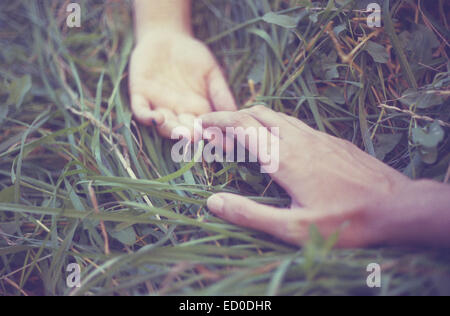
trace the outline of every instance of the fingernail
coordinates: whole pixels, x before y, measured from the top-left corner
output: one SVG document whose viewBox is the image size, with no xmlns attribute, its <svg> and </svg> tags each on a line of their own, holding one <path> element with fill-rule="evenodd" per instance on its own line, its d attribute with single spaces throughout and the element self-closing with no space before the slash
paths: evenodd
<svg viewBox="0 0 450 316">
<path fill-rule="evenodd" d="M 223 213 L 223 210 L 224 202 L 222 198 L 216 195 L 212 195 L 207 201 L 207 205 L 211 212 L 212 211 L 214 213 L 219 215 Z"/>
</svg>

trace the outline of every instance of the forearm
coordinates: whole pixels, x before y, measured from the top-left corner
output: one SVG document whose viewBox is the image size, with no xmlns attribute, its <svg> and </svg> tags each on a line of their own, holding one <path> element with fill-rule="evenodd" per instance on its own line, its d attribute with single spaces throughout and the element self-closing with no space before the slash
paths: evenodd
<svg viewBox="0 0 450 316">
<path fill-rule="evenodd" d="M 178 32 L 192 33 L 191 18 L 191 0 L 134 0 L 135 22 L 135 27 L 136 35 L 138 40 L 143 37 L 146 33 L 156 29 L 170 30 Z"/>
<path fill-rule="evenodd" d="M 412 182 L 409 187 L 405 187 L 401 192 L 399 196 L 393 195 L 392 199 L 384 209 L 389 211 L 382 214 L 386 219 L 385 227 L 379 229 L 386 231 L 386 242 L 390 244 L 399 245 L 416 245 L 450 247 L 450 186 L 431 181 L 424 180 Z"/>
</svg>

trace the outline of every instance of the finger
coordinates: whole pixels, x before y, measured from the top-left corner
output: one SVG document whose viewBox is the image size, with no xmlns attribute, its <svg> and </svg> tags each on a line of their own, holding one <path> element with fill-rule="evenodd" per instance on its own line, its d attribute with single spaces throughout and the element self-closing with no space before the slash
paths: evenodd
<svg viewBox="0 0 450 316">
<path fill-rule="evenodd" d="M 164 117 L 164 123 L 157 127 L 158 131 L 162 137 L 168 138 L 170 139 L 174 136 L 174 139 L 178 139 L 178 138 L 183 135 L 186 137 L 190 135 L 184 135 L 188 129 L 179 122 L 178 118 L 172 110 L 166 109 L 158 109 L 157 112 L 161 113 Z M 174 131 L 177 131 L 178 135 L 174 135 L 173 134 Z"/>
<path fill-rule="evenodd" d="M 250 161 L 258 161 L 261 166 L 261 172 L 269 173 L 275 177 L 275 180 L 283 180 L 275 174 L 279 171 L 280 163 L 280 139 L 278 138 L 279 130 L 274 134 L 257 120 L 247 111 L 241 111 L 239 112 L 216 112 L 204 115 L 200 118 L 203 120 L 203 126 L 207 128 L 212 127 L 220 128 L 226 135 L 226 139 L 237 139 L 239 145 L 247 149 L 250 154 Z M 241 148 L 238 147 L 238 161 L 244 159 Z M 227 143 L 226 148 L 232 149 L 235 147 Z M 271 114 L 275 114 L 273 111 Z"/>
<path fill-rule="evenodd" d="M 237 107 L 233 96 L 222 72 L 219 67 L 215 67 L 210 73 L 208 77 L 209 95 L 210 100 L 215 111 L 236 111 Z"/>
<path fill-rule="evenodd" d="M 268 233 L 290 243 L 299 245 L 304 233 L 307 239 L 308 231 L 303 232 L 292 225 L 293 219 L 298 217 L 298 212 L 294 212 L 284 209 L 280 209 L 265 205 L 259 204 L 247 198 L 232 194 L 219 193 L 214 195 L 208 199 L 207 204 L 209 210 L 218 216 L 232 223 Z"/>
<path fill-rule="evenodd" d="M 185 114 L 187 113 L 183 114 L 178 115 L 178 116 L 180 123 L 187 125 L 185 126 L 193 127 L 195 123 L 196 118 L 197 117 L 192 114 Z"/>
<path fill-rule="evenodd" d="M 201 135 L 197 135 L 197 137 L 195 137 L 196 130 L 198 130 L 195 125 L 196 125 L 196 117 L 192 114 L 182 114 L 178 115 L 178 121 L 190 131 L 190 135 L 191 135 L 196 139 L 201 139 Z"/>
<path fill-rule="evenodd" d="M 198 94 L 194 93 L 190 93 L 186 94 L 177 96 L 178 100 L 176 101 L 180 106 L 175 107 L 175 114 L 181 114 L 188 113 L 193 115 L 198 116 L 211 112 L 212 110 L 210 103 L 207 98 Z"/>
<path fill-rule="evenodd" d="M 156 108 L 162 108 L 171 110 L 173 113 L 178 114 L 188 113 L 197 116 L 210 112 L 212 109 L 206 95 L 205 96 L 201 95 L 190 89 L 185 89 L 181 91 L 175 89 L 171 86 L 156 84 L 149 86 L 145 93 L 147 98 L 152 101 L 152 105 Z"/>
<path fill-rule="evenodd" d="M 362 218 L 360 212 L 356 211 L 348 213 L 340 213 L 332 214 L 304 208 L 296 208 L 291 210 L 281 209 L 260 204 L 241 196 L 230 194 L 220 193 L 212 196 L 208 199 L 207 204 L 209 210 L 216 215 L 234 224 L 265 232 L 274 236 L 288 243 L 299 246 L 304 244 L 309 241 L 311 237 L 310 232 L 311 225 L 313 225 L 318 229 L 320 234 L 325 240 L 329 240 L 332 236 L 338 233 L 339 237 L 335 245 L 338 248 L 357 248 L 373 244 L 373 235 L 368 231 L 366 219 Z"/>
<path fill-rule="evenodd" d="M 215 136 L 217 135 L 212 134 L 208 131 L 204 131 L 202 138 L 206 140 L 210 143 L 217 148 L 220 147 L 222 148 L 222 152 L 224 153 L 230 150 L 234 150 L 234 135 L 232 140 L 220 131 L 220 136 Z"/>
<path fill-rule="evenodd" d="M 281 137 L 280 132 L 281 127 L 283 127 L 283 134 L 285 135 L 294 132 L 293 126 L 291 126 L 283 116 L 278 115 L 278 113 L 262 105 L 258 105 L 241 111 L 247 113 L 250 115 L 264 126 L 271 129 L 272 133 L 280 137 Z"/>
<path fill-rule="evenodd" d="M 292 185 L 298 183 L 298 173 L 300 169 L 308 173 L 308 167 L 297 160 L 302 157 L 298 155 L 298 150 L 308 148 L 309 137 L 306 137 L 295 128 L 291 128 L 289 133 L 285 133 L 285 137 L 280 139 L 273 134 L 251 115 L 248 112 L 242 111 L 238 112 L 217 112 L 211 113 L 201 116 L 203 127 L 207 128 L 214 125 L 227 134 L 227 129 L 234 129 L 233 132 L 236 136 L 238 129 L 246 135 L 240 136 L 236 137 L 239 145 L 244 146 L 248 150 L 250 154 L 257 157 L 258 161 L 261 165 L 261 171 L 267 173 L 290 194 L 297 197 L 297 195 Z M 246 137 L 252 133 L 250 128 L 256 129 L 258 136 L 254 142 L 255 137 Z M 282 128 L 284 129 L 288 123 L 286 121 Z"/>
<path fill-rule="evenodd" d="M 136 120 L 145 125 L 161 125 L 164 121 L 164 116 L 160 113 L 156 111 L 151 110 L 148 100 L 143 96 L 139 94 L 132 94 L 131 97 L 131 102 L 132 110 Z"/>
<path fill-rule="evenodd" d="M 226 111 L 219 111 L 205 114 L 200 116 L 204 128 L 212 127 L 216 127 L 220 128 L 225 133 L 227 128 L 234 128 L 241 127 L 245 129 L 250 127 L 255 128 L 259 128 L 264 126 L 250 115 L 250 114 L 243 111 L 236 112 Z"/>
<path fill-rule="evenodd" d="M 283 118 L 289 123 L 296 128 L 301 130 L 302 131 L 311 133 L 312 132 L 318 132 L 312 128 L 302 121 L 298 119 L 288 115 L 284 113 L 277 113 L 279 116 Z"/>
<path fill-rule="evenodd" d="M 238 144 L 246 148 L 253 157 L 256 157 L 263 167 L 263 171 L 267 173 L 273 173 L 278 170 L 279 162 L 279 155 L 280 139 L 278 138 L 279 132 L 279 128 L 269 129 L 265 127 L 257 120 L 253 117 L 249 111 L 245 110 L 238 112 L 215 112 L 201 116 L 203 126 L 207 129 L 210 127 L 216 127 L 221 129 L 229 139 L 237 138 Z M 269 110 L 274 117 L 276 113 Z M 229 145 L 225 148 L 233 148 L 233 146 Z"/>
<path fill-rule="evenodd" d="M 201 116 L 202 124 L 205 129 L 212 127 L 216 127 L 220 129 L 230 138 L 236 136 L 240 145 L 247 149 L 252 155 L 258 157 L 258 133 L 259 129 L 264 127 L 248 113 L 241 112 L 219 112 L 209 113 Z"/>
</svg>

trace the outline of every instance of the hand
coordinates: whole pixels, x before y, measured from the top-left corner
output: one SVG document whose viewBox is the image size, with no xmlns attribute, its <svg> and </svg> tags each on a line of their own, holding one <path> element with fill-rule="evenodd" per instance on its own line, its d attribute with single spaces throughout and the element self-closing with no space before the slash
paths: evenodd
<svg viewBox="0 0 450 316">
<path fill-rule="evenodd" d="M 393 225 L 391 219 L 395 217 L 398 222 L 408 222 L 407 217 L 402 218 L 397 215 L 392 216 L 394 200 L 407 196 L 413 181 L 364 152 L 351 143 L 314 130 L 298 120 L 283 114 L 274 112 L 262 106 L 236 112 L 223 112 L 207 114 L 201 117 L 204 128 L 215 126 L 225 131 L 226 127 L 261 128 L 279 127 L 279 170 L 270 176 L 285 189 L 292 198 L 291 209 L 280 209 L 256 203 L 244 197 L 221 193 L 212 196 L 208 201 L 208 207 L 212 212 L 225 219 L 236 224 L 267 232 L 289 243 L 300 245 L 307 241 L 310 225 L 314 223 L 325 238 L 339 231 L 338 247 L 360 247 L 384 242 L 395 235 L 400 236 L 399 227 Z M 260 153 L 253 152 L 259 159 Z M 250 150 L 248 144 L 241 144 Z"/>
<path fill-rule="evenodd" d="M 155 124 L 162 136 L 170 138 L 172 130 L 178 126 L 183 125 L 193 130 L 194 120 L 197 116 L 213 111 L 233 111 L 237 109 L 235 102 L 219 66 L 211 53 L 205 45 L 187 33 L 157 29 L 148 32 L 140 37 L 137 45 L 132 54 L 130 69 L 130 92 L 132 109 L 136 119 L 140 122 L 147 125 Z"/>
</svg>

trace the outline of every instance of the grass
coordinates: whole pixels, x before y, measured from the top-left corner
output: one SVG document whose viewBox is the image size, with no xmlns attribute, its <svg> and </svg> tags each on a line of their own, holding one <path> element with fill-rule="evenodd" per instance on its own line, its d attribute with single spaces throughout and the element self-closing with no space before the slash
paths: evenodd
<svg viewBox="0 0 450 316">
<path fill-rule="evenodd" d="M 279 242 L 264 234 L 231 225 L 212 216 L 205 207 L 205 200 L 213 192 L 227 191 L 253 197 L 258 201 L 282 206 L 288 203 L 288 196 L 253 164 L 174 164 L 170 158 L 171 142 L 160 138 L 154 131 L 132 122 L 127 94 L 127 65 L 133 42 L 130 3 L 125 1 L 78 1 L 84 9 L 81 29 L 69 29 L 65 26 L 66 14 L 63 1 L 18 1 L 0 3 L 0 213 L 0 295 L 353 295 L 412 295 L 449 294 L 449 253 L 443 250 L 390 248 L 335 250 L 312 229 L 310 242 L 301 250 Z M 230 85 L 241 107 L 262 103 L 274 109 L 302 119 L 315 128 L 352 141 L 363 149 L 413 178 L 430 178 L 443 182 L 448 182 L 450 157 L 448 131 L 450 116 L 448 97 L 450 77 L 448 22 L 445 15 L 449 8 L 447 1 L 392 1 L 383 18 L 384 28 L 368 28 L 365 23 L 367 14 L 357 11 L 364 1 L 351 1 L 344 8 L 325 1 L 312 5 L 307 0 L 213 0 L 197 0 L 194 21 L 197 35 L 208 43 L 228 73 Z M 382 265 L 382 289 L 368 289 L 366 266 L 373 261 Z M 82 287 L 74 290 L 66 286 L 66 266 L 76 262 L 82 266 Z"/>
</svg>

